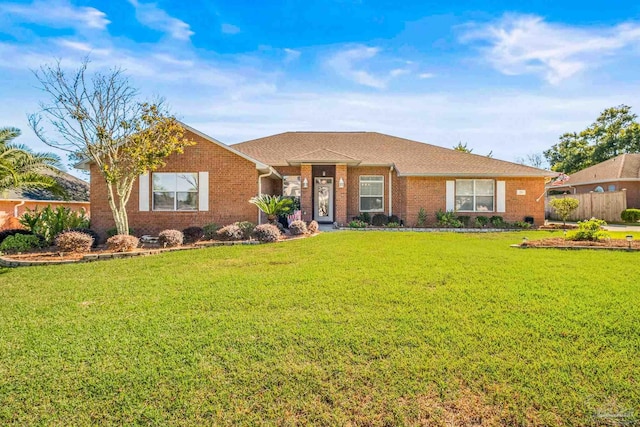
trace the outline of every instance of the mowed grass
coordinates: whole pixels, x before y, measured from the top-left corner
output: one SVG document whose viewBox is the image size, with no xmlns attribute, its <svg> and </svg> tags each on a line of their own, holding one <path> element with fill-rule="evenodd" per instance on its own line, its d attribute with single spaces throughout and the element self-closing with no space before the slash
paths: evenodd
<svg viewBox="0 0 640 427">
<path fill-rule="evenodd" d="M 86 264 L 0 270 L 0 424 L 33 425 L 260 425 L 590 425 L 623 419 L 638 422 L 640 411 L 640 253 L 509 248 L 510 243 L 558 234 L 538 232 L 492 234 L 340 232 L 272 245 L 224 247 Z"/>
</svg>

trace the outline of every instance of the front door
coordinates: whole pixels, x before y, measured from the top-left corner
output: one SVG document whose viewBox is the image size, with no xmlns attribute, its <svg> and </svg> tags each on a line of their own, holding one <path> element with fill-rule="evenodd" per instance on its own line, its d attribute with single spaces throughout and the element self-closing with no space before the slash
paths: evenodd
<svg viewBox="0 0 640 427">
<path fill-rule="evenodd" d="M 314 220 L 321 222 L 328 222 L 330 223 L 334 221 L 333 206 L 333 178 L 321 177 L 315 178 L 314 193 L 315 208 L 314 209 Z"/>
</svg>

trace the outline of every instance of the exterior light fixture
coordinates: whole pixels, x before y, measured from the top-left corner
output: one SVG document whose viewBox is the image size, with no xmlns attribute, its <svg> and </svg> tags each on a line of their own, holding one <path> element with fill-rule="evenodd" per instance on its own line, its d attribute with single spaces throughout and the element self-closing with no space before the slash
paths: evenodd
<svg viewBox="0 0 640 427">
<path fill-rule="evenodd" d="M 633 240 L 633 235 L 628 235 L 627 234 L 626 239 L 628 243 L 628 249 L 631 249 L 631 245 Z"/>
<path fill-rule="evenodd" d="M 305 177 L 303 181 L 303 188 L 306 188 L 304 189 L 308 188 L 308 181 L 306 177 Z"/>
<path fill-rule="evenodd" d="M 339 188 L 344 188 L 345 184 L 345 183 L 342 177 L 339 180 L 339 184 L 338 182 Z"/>
</svg>

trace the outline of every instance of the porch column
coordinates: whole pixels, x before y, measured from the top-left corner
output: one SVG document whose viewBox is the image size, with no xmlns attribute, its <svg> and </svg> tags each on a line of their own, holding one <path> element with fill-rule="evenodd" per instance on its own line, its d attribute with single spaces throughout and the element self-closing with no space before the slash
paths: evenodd
<svg viewBox="0 0 640 427">
<path fill-rule="evenodd" d="M 301 197 L 300 201 L 302 214 L 302 220 L 308 222 L 313 219 L 312 203 L 313 197 L 313 190 L 312 164 L 301 164 L 300 168 L 301 190 Z M 305 179 L 307 183 L 307 188 L 304 187 Z"/>
<path fill-rule="evenodd" d="M 347 184 L 348 180 L 347 171 L 347 164 L 337 164 L 335 167 L 335 215 L 335 222 L 341 225 L 345 225 L 348 223 L 347 218 Z M 342 188 L 341 187 L 341 182 L 343 183 Z"/>
</svg>

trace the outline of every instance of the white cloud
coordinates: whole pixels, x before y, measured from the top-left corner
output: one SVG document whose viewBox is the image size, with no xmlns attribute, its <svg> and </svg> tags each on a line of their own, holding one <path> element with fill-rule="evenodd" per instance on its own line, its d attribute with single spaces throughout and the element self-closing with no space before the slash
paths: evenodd
<svg viewBox="0 0 640 427">
<path fill-rule="evenodd" d="M 296 60 L 301 56 L 301 52 L 298 50 L 293 49 L 289 48 L 285 48 L 284 51 L 285 55 L 285 59 L 284 60 L 286 63 L 291 62 Z"/>
<path fill-rule="evenodd" d="M 340 51 L 327 60 L 326 64 L 338 74 L 343 77 L 359 84 L 380 89 L 386 88 L 388 82 L 387 78 L 376 76 L 371 72 L 358 67 L 364 62 L 375 57 L 381 50 L 376 47 L 356 46 L 346 50 Z"/>
<path fill-rule="evenodd" d="M 421 79 L 429 79 L 435 77 L 435 74 L 431 73 L 421 73 L 417 76 Z"/>
<path fill-rule="evenodd" d="M 134 6 L 136 13 L 136 18 L 140 23 L 149 28 L 169 34 L 173 39 L 188 41 L 194 33 L 186 22 L 170 16 L 167 12 L 160 8 L 154 3 L 142 3 L 137 0 L 128 0 Z"/>
<path fill-rule="evenodd" d="M 224 23 L 221 25 L 221 29 L 222 33 L 232 35 L 240 33 L 240 28 L 234 25 L 228 23 Z"/>
<path fill-rule="evenodd" d="M 473 24 L 466 26 L 460 41 L 469 43 L 476 42 L 487 43 L 483 50 L 488 61 L 500 72 L 507 75 L 533 74 L 542 76 L 548 82 L 555 85 L 591 67 L 600 65 L 605 57 L 619 53 L 625 49 L 640 42 L 640 24 L 628 23 L 610 27 L 580 27 L 548 22 L 541 17 L 532 15 L 506 15 L 498 21 L 482 25 Z"/>
<path fill-rule="evenodd" d="M 78 7 L 71 4 L 65 0 L 46 1 L 42 0 L 36 0 L 29 4 L 9 3 L 0 4 L 0 14 L 10 18 L 15 23 L 31 23 L 43 25 L 53 28 L 67 28 L 104 30 L 110 22 L 104 12 L 92 7 Z"/>
<path fill-rule="evenodd" d="M 410 70 L 397 68 L 390 71 L 389 74 L 392 77 L 396 77 L 410 73 Z"/>
</svg>

